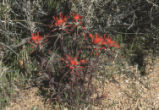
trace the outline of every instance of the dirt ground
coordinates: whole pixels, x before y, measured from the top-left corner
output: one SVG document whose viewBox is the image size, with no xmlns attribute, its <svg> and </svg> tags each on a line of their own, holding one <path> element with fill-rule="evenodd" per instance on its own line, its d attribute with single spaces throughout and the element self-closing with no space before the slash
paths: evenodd
<svg viewBox="0 0 159 110">
<path fill-rule="evenodd" d="M 159 110 L 159 59 L 158 59 L 156 60 L 155 60 L 153 68 L 148 75 L 145 76 L 140 78 L 141 77 L 138 77 L 130 78 L 123 74 L 119 76 L 120 75 L 114 75 L 113 78 L 106 83 L 105 84 L 104 88 L 99 88 L 99 93 L 105 94 L 106 97 L 102 100 L 100 104 L 97 104 L 100 106 L 94 107 L 94 109 L 101 110 L 101 109 L 106 110 L 153 110 Z M 135 75 L 135 70 L 134 73 Z"/>
<path fill-rule="evenodd" d="M 97 92 L 98 90 L 98 94 L 96 94 L 92 95 L 92 98 L 96 98 L 99 97 L 96 95 L 103 95 L 103 99 L 101 99 L 99 103 L 95 106 L 91 107 L 91 110 L 153 110 L 159 110 L 159 58 L 157 58 L 154 63 L 153 69 L 151 70 L 149 74 L 143 77 L 138 77 L 134 74 L 137 74 L 136 70 L 132 70 L 135 72 L 133 73 L 135 77 L 127 77 L 129 76 L 123 74 L 119 75 L 118 74 L 114 74 L 112 78 L 105 83 L 103 87 L 99 81 L 94 82 L 98 87 Z M 11 101 L 10 106 L 6 107 L 6 110 L 51 110 L 51 106 L 47 104 L 44 104 L 44 99 L 41 97 L 37 95 L 38 89 L 39 88 L 33 88 L 26 90 L 22 90 L 16 100 Z"/>
<path fill-rule="evenodd" d="M 37 94 L 38 92 L 38 88 L 36 87 L 32 88 L 26 90 L 22 90 L 17 93 L 18 95 L 19 96 L 15 99 L 11 101 L 10 106 L 6 107 L 6 110 L 52 110 L 50 105 L 44 103 L 44 99 Z"/>
</svg>

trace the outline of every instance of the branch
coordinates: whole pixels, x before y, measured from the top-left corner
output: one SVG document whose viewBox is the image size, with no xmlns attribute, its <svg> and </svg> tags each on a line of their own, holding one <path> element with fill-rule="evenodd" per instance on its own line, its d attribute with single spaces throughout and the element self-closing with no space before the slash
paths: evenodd
<svg viewBox="0 0 159 110">
<path fill-rule="evenodd" d="M 159 8 L 159 6 L 151 1 L 149 0 L 145 0 L 150 4 L 151 4 L 155 7 Z"/>
<path fill-rule="evenodd" d="M 2 42 L 0 42 L 0 46 L 1 45 L 7 48 L 17 55 L 18 57 L 18 54 L 12 49 L 13 48 L 7 45 Z"/>
<path fill-rule="evenodd" d="M 31 37 L 27 38 L 26 38 L 22 40 L 19 44 L 15 45 L 11 45 L 12 48 L 14 49 L 19 47 L 27 43 L 29 39 L 30 41 Z"/>
</svg>

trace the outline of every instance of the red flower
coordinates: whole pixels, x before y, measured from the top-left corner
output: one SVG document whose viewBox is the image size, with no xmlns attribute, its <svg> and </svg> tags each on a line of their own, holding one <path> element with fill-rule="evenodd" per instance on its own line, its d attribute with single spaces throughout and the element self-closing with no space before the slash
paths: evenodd
<svg viewBox="0 0 159 110">
<path fill-rule="evenodd" d="M 81 21 L 81 20 L 83 17 L 78 14 L 76 14 L 72 12 L 73 19 L 77 22 L 77 21 Z"/>
<path fill-rule="evenodd" d="M 81 26 L 82 29 L 85 30 L 86 30 L 84 26 L 82 26 L 82 24 L 81 19 L 82 21 L 83 16 L 81 16 L 78 14 L 76 14 L 72 12 L 73 22 L 72 20 L 73 25 L 71 30 L 69 31 L 72 31 L 79 26 Z"/>
<path fill-rule="evenodd" d="M 96 33 L 96 38 L 95 35 L 94 35 L 90 33 L 89 32 L 89 36 L 91 39 L 92 44 L 93 43 L 93 49 L 91 53 L 91 56 L 94 49 L 95 51 L 96 49 L 97 54 L 96 52 L 97 56 L 99 55 L 98 50 L 101 49 L 99 50 L 104 50 L 108 47 L 112 47 L 119 48 L 119 44 L 118 46 L 117 43 L 114 41 L 110 39 L 110 37 L 105 38 L 105 34 L 104 33 L 104 38 L 100 37 L 98 33 L 97 35 Z M 87 39 L 85 37 L 84 35 L 84 37 L 87 42 L 88 43 L 89 43 Z M 94 47 L 95 45 L 97 48 Z"/>
<path fill-rule="evenodd" d="M 70 33 L 71 29 L 68 28 L 72 25 L 67 23 L 67 16 L 65 16 L 63 17 L 61 12 L 59 13 L 59 17 L 55 17 L 53 16 L 53 18 L 55 20 L 54 26 L 58 27 L 58 28 L 52 29 L 52 32 L 56 31 L 56 30 L 62 30 L 65 31 L 66 33 Z M 50 29 L 52 27 L 52 22 L 51 25 L 49 26 Z M 52 21 L 53 22 L 53 21 Z"/>
<path fill-rule="evenodd" d="M 33 42 L 39 45 L 41 45 L 40 41 L 43 40 L 44 37 L 39 35 L 39 32 L 36 33 L 38 34 L 33 34 L 32 32 L 32 38 Z"/>
<path fill-rule="evenodd" d="M 39 45 L 41 49 L 41 44 L 44 38 L 44 36 L 40 36 L 38 31 L 36 34 L 33 34 L 32 32 L 31 37 L 32 35 L 31 39 L 32 37 L 32 42 L 30 41 L 27 42 L 33 46 L 32 48 L 34 48 L 38 46 Z M 44 40 L 47 41 L 47 40 L 48 39 Z"/>
<path fill-rule="evenodd" d="M 109 37 L 106 39 L 109 45 L 112 46 L 114 44 L 114 40 L 113 42 Z"/>
<path fill-rule="evenodd" d="M 94 39 L 93 43 L 99 45 L 103 45 L 105 41 L 103 37 L 102 39 L 98 34 L 96 34 L 96 38 Z"/>
<path fill-rule="evenodd" d="M 90 33 L 89 32 L 89 37 L 90 37 L 93 44 L 98 45 L 105 45 L 106 43 L 104 39 L 105 38 L 100 37 L 97 33 L 95 38 L 95 35 L 94 35 Z"/>
<path fill-rule="evenodd" d="M 63 18 L 61 11 L 59 14 L 59 17 L 54 17 L 53 15 L 53 19 L 57 22 L 54 23 L 55 26 L 61 26 L 66 24 L 67 18 L 65 15 Z"/>
<path fill-rule="evenodd" d="M 86 60 L 84 59 L 79 61 L 79 65 L 82 64 L 86 63 Z"/>
<path fill-rule="evenodd" d="M 68 55 L 66 55 L 66 59 L 62 58 L 61 57 L 61 61 L 64 61 L 67 65 L 65 66 L 70 68 L 68 69 L 71 69 L 71 75 L 75 69 L 75 71 L 76 71 L 79 76 L 79 72 L 76 70 L 79 69 L 81 71 L 80 69 L 84 67 L 80 65 L 83 64 L 87 63 L 86 62 L 86 61 L 87 60 L 83 59 L 79 61 L 77 59 L 79 58 L 76 57 L 74 58 Z"/>
<path fill-rule="evenodd" d="M 90 33 L 89 32 L 89 38 L 90 36 L 92 43 L 94 39 L 94 35 Z"/>
<path fill-rule="evenodd" d="M 115 42 L 114 47 L 116 48 L 120 48 L 118 44 Z"/>
<path fill-rule="evenodd" d="M 69 60 L 70 64 L 70 65 L 75 66 L 78 64 L 77 60 L 76 59 L 71 57 L 72 56 L 66 55 L 66 58 Z"/>
<path fill-rule="evenodd" d="M 109 46 L 117 48 L 119 48 L 119 46 L 116 42 L 111 40 L 109 36 L 106 40 L 107 40 Z"/>
<path fill-rule="evenodd" d="M 94 45 L 103 46 L 107 46 L 108 45 L 112 47 L 119 47 L 116 43 L 115 41 L 111 40 L 110 36 L 109 38 L 108 36 L 106 39 L 104 34 L 104 38 L 100 37 L 97 33 L 95 38 L 95 35 L 94 35 L 90 33 L 89 32 L 89 37 L 90 37 L 92 42 Z M 87 42 L 88 42 L 88 41 L 87 40 Z"/>
</svg>

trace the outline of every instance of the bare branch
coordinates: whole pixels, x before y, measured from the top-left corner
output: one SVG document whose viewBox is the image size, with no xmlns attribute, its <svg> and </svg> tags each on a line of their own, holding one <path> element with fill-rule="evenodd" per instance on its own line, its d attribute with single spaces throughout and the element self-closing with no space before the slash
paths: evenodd
<svg viewBox="0 0 159 110">
<path fill-rule="evenodd" d="M 13 48 L 7 45 L 2 42 L 0 42 L 0 46 L 1 45 L 7 48 L 17 55 L 18 57 L 18 54 L 12 49 Z"/>
<path fill-rule="evenodd" d="M 155 7 L 159 8 L 159 6 L 151 1 L 149 0 L 145 0 L 150 4 L 151 4 Z"/>
</svg>

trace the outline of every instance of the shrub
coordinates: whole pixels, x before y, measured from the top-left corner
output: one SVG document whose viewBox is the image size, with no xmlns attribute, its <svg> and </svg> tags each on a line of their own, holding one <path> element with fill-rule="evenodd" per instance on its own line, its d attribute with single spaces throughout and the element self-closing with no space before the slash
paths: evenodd
<svg viewBox="0 0 159 110">
<path fill-rule="evenodd" d="M 72 16 L 63 15 L 61 11 L 57 17 L 53 16 L 51 23 L 48 27 L 51 31 L 45 35 L 40 35 L 38 31 L 37 35 L 32 33 L 32 42 L 28 42 L 33 46 L 31 54 L 33 55 L 33 59 L 37 59 L 40 72 L 44 76 L 42 80 L 48 84 L 50 88 L 51 95 L 51 99 L 55 102 L 60 102 L 58 103 L 66 102 L 72 105 L 77 98 L 82 98 L 77 100 L 79 101 L 84 98 L 84 99 L 88 98 L 91 93 L 90 88 L 92 78 L 94 73 L 97 69 L 99 68 L 95 66 L 98 64 L 99 57 L 101 54 L 101 52 L 106 52 L 108 48 L 119 48 L 119 45 L 108 36 L 104 35 L 102 38 L 99 34 L 93 34 L 87 31 L 82 22 L 83 17 L 78 14 L 72 12 L 71 14 Z M 95 58 L 96 64 L 92 64 L 92 58 Z"/>
</svg>

